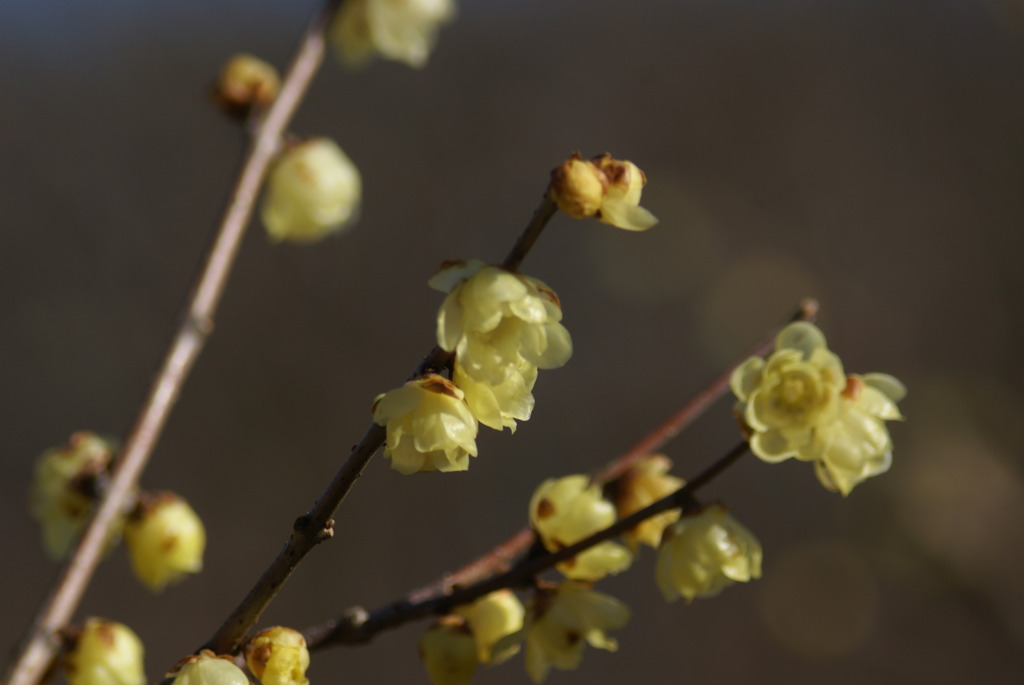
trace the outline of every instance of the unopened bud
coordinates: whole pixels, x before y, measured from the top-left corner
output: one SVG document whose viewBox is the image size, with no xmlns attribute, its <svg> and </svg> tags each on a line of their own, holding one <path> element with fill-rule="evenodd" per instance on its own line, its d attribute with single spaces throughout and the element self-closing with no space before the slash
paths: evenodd
<svg viewBox="0 0 1024 685">
<path fill-rule="evenodd" d="M 299 144 L 283 152 L 269 175 L 261 215 L 267 231 L 272 239 L 304 243 L 314 242 L 351 224 L 356 215 L 361 199 L 361 176 L 355 165 L 334 141 L 326 138 L 314 138 Z"/>
<path fill-rule="evenodd" d="M 603 171 L 591 161 L 584 160 L 577 152 L 560 166 L 552 171 L 550 190 L 552 196 L 561 211 L 575 218 L 584 218 L 594 216 L 600 209 L 608 191 L 608 179 Z"/>
<path fill-rule="evenodd" d="M 208 650 L 203 650 L 200 654 L 188 657 L 178 664 L 176 670 L 166 675 L 175 677 L 172 685 L 249 685 L 248 677 L 233 661 L 230 657 L 215 655 Z"/>
<path fill-rule="evenodd" d="M 476 643 L 471 632 L 464 619 L 450 614 L 441 618 L 422 635 L 419 646 L 420 655 L 434 685 L 463 685 L 470 682 L 478 664 Z"/>
<path fill-rule="evenodd" d="M 250 641 L 245 650 L 246 663 L 249 669 L 263 685 L 309 685 L 305 674 L 310 662 L 309 652 L 304 638 L 301 633 L 289 628 L 277 626 L 260 632 Z"/>
<path fill-rule="evenodd" d="M 143 666 L 143 644 L 134 632 L 124 624 L 97 618 L 89 618 L 78 635 L 71 638 L 72 645 L 63 666 L 70 685 L 143 685 L 146 681 Z"/>
<path fill-rule="evenodd" d="M 167 584 L 180 581 L 189 573 L 198 573 L 202 568 L 202 560 L 206 539 L 205 530 L 201 519 L 185 500 L 171 493 L 163 493 L 149 501 L 142 502 L 129 519 L 125 527 L 125 539 L 131 558 L 133 570 L 140 581 L 154 591 L 161 591 Z"/>
<path fill-rule="evenodd" d="M 239 54 L 232 57 L 224 66 L 214 89 L 214 94 L 217 101 L 225 110 L 234 115 L 243 116 L 255 107 L 260 108 L 268 106 L 276 97 L 280 88 L 280 80 L 276 69 L 268 63 L 249 54 Z"/>
</svg>

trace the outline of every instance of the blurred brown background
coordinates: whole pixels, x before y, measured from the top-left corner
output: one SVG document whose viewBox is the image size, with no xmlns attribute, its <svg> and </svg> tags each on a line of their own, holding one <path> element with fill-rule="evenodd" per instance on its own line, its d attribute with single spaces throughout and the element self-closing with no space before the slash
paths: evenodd
<svg viewBox="0 0 1024 685">
<path fill-rule="evenodd" d="M 378 456 L 340 513 L 336 539 L 313 553 L 264 620 L 302 627 L 356 603 L 372 608 L 471 559 L 525 522 L 528 496 L 543 478 L 594 469 L 629 446 L 812 294 L 823 302 L 822 326 L 851 371 L 890 371 L 909 385 L 891 473 L 862 485 L 847 499 L 823 491 L 806 464 L 765 465 L 749 457 L 706 492 L 727 501 L 766 546 L 765 578 L 691 605 L 663 603 L 653 582 L 652 553 L 601 586 L 635 610 L 616 656 L 590 650 L 579 672 L 551 674 L 551 683 L 861 683 L 1005 681 L 1024 672 L 1024 545 L 1022 252 L 1024 248 L 1024 35 L 1019 4 L 960 0 L 563 0 L 465 0 L 425 72 L 383 62 L 355 75 L 328 64 L 294 125 L 297 133 L 333 135 L 362 169 L 366 192 L 362 222 L 352 233 L 313 247 L 272 246 L 257 225 L 246 240 L 213 335 L 142 483 L 179 491 L 202 513 L 210 532 L 206 572 L 155 597 L 133 581 L 122 549 L 103 564 L 81 610 L 130 623 L 145 639 L 151 678 L 206 638 L 252 583 L 366 426 L 373 396 L 400 383 L 430 345 L 439 295 L 424 285 L 438 263 L 452 257 L 501 258 L 531 214 L 553 165 L 574 149 L 632 158 L 651 178 L 644 201 L 663 223 L 644 236 L 558 216 L 524 268 L 558 290 L 577 349 L 568 367 L 541 376 L 536 414 L 514 437 L 483 431 L 479 457 L 465 475 L 400 477 Z M 245 50 L 282 64 L 316 3 L 226 0 L 7 2 L 0 4 L 0 340 L 3 538 L 0 645 L 14 644 L 54 576 L 24 504 L 34 459 L 78 429 L 123 436 L 162 353 L 236 168 L 242 137 L 205 101 L 204 88 L 227 56 Z M 310 675 L 315 682 L 427 683 L 415 649 L 421 625 L 381 635 L 372 645 L 317 654 Z M 737 439 L 725 401 L 668 449 L 681 475 L 693 474 Z M 527 683 L 518 659 L 477 675 L 477 683 Z"/>
</svg>

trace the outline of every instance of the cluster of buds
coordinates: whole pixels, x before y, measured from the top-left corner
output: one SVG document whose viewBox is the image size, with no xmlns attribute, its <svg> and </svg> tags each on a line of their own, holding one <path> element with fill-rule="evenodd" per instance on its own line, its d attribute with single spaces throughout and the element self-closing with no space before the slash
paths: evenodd
<svg viewBox="0 0 1024 685">
<path fill-rule="evenodd" d="M 827 346 L 824 334 L 810 322 L 796 322 L 783 329 L 776 338 L 774 353 L 766 359 L 751 356 L 732 373 L 731 386 L 739 401 L 737 411 L 749 436 L 751 451 L 765 462 L 775 463 L 791 458 L 814 463 L 817 476 L 826 488 L 848 495 L 858 483 L 889 470 L 892 458 L 892 443 L 885 421 L 903 419 L 896 404 L 907 392 L 898 380 L 886 374 L 846 375 L 841 361 Z"/>
<path fill-rule="evenodd" d="M 646 176 L 633 162 L 615 159 L 607 153 L 590 160 L 584 159 L 576 152 L 564 163 L 552 171 L 550 190 L 551 195 L 561 211 L 575 218 L 595 217 L 604 223 L 627 230 L 644 231 L 657 224 L 657 219 L 646 209 L 639 205 L 643 187 L 646 183 Z"/>
<path fill-rule="evenodd" d="M 330 29 L 330 39 L 341 61 L 353 67 L 362 66 L 376 55 L 388 59 L 402 62 L 416 68 L 424 67 L 433 48 L 439 28 L 455 15 L 454 0 L 348 0 L 341 7 Z"/>
</svg>

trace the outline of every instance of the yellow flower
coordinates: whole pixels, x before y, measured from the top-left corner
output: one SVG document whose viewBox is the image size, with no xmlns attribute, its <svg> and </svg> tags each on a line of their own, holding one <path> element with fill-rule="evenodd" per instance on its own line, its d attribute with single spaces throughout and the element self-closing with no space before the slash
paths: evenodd
<svg viewBox="0 0 1024 685">
<path fill-rule="evenodd" d="M 67 656 L 64 667 L 70 685 L 144 685 L 146 681 L 143 666 L 143 644 L 136 634 L 124 624 L 97 618 L 89 618 L 79 636 L 74 638 L 74 645 Z"/>
<path fill-rule="evenodd" d="M 762 548 L 751 533 L 728 514 L 724 507 L 715 503 L 695 514 L 683 516 L 679 521 L 666 529 L 658 553 L 656 572 L 657 583 L 666 600 L 673 601 L 680 596 L 690 601 L 696 597 L 711 597 L 735 581 L 744 582 L 761 577 Z"/>
<path fill-rule="evenodd" d="M 677 490 L 685 485 L 685 481 L 668 474 L 673 462 L 663 455 L 650 455 L 640 460 L 611 485 L 611 498 L 615 503 L 619 518 L 624 518 Z M 679 509 L 673 509 L 647 519 L 623 536 L 630 545 L 634 552 L 641 543 L 657 548 L 660 542 L 663 530 L 679 519 L 680 513 Z"/>
<path fill-rule="evenodd" d="M 273 240 L 301 243 L 315 242 L 350 225 L 357 214 L 361 198 L 361 177 L 357 168 L 334 141 L 326 138 L 313 138 L 288 149 L 282 153 L 269 174 L 261 214 L 267 232 Z"/>
<path fill-rule="evenodd" d="M 465 402 L 463 392 L 450 381 L 436 374 L 430 374 L 377 397 L 373 411 L 374 422 L 388 430 L 384 456 L 392 458 L 392 468 L 403 474 L 433 471 L 463 471 L 468 469 L 469 456 L 477 456 L 476 438 L 478 427 L 477 422 Z"/>
<path fill-rule="evenodd" d="M 538 280 L 474 260 L 447 263 L 429 282 L 432 287 L 448 294 L 438 314 L 437 337 L 439 346 L 455 355 L 454 381 L 465 390 L 467 402 L 482 423 L 497 430 L 508 427 L 514 431 L 516 420 L 528 420 L 534 404 L 532 393 L 538 368 L 549 369 L 564 365 L 572 354 L 572 343 L 568 332 L 560 323 L 562 315 L 559 301 L 554 292 Z"/>
<path fill-rule="evenodd" d="M 92 433 L 80 432 L 72 435 L 67 446 L 46 451 L 38 459 L 35 469 L 35 477 L 30 495 L 30 511 L 41 526 L 45 548 L 52 558 L 59 559 L 65 556 L 87 522 L 95 500 L 90 487 L 95 479 L 106 471 L 111 457 L 111 447 L 107 442 Z M 110 543 L 117 539 L 119 524 L 112 533 Z"/>
<path fill-rule="evenodd" d="M 903 419 L 895 403 L 905 395 L 905 388 L 898 380 L 888 375 L 875 373 L 862 376 L 850 375 L 841 397 L 839 417 L 833 424 L 817 429 L 813 443 L 818 449 L 815 465 L 817 476 L 826 488 L 848 495 L 857 484 L 870 477 L 886 472 L 892 462 L 892 442 L 884 421 Z"/>
<path fill-rule="evenodd" d="M 478 663 L 476 643 L 464 619 L 453 614 L 441 618 L 422 635 L 419 645 L 419 652 L 432 682 L 436 685 L 464 685 L 470 681 Z"/>
<path fill-rule="evenodd" d="M 472 604 L 456 608 L 455 613 L 466 620 L 476 642 L 479 662 L 488 665 L 494 665 L 503 662 L 519 651 L 519 642 L 508 643 L 506 639 L 522 630 L 525 610 L 521 602 L 510 589 L 502 589 L 484 596 Z"/>
<path fill-rule="evenodd" d="M 553 170 L 550 188 L 551 196 L 561 211 L 575 218 L 583 218 L 595 216 L 604 223 L 627 230 L 643 232 L 659 222 L 648 210 L 640 206 L 642 189 L 646 182 L 646 176 L 635 164 L 629 161 L 615 159 L 607 153 L 587 162 L 576 152 L 565 163 Z"/>
<path fill-rule="evenodd" d="M 385 58 L 402 62 L 416 68 L 424 67 L 433 48 L 439 27 L 453 18 L 455 11 L 454 0 L 348 0 L 342 5 L 330 30 L 330 39 L 342 61 L 353 67 L 361 66 L 377 53 Z"/>
<path fill-rule="evenodd" d="M 536 684 L 544 681 L 551 667 L 563 670 L 578 669 L 585 644 L 609 651 L 617 650 L 617 642 L 606 635 L 606 631 L 624 627 L 630 616 L 629 607 L 613 597 L 592 591 L 588 585 L 567 580 L 556 587 L 539 589 L 528 605 L 525 630 L 525 649 L 526 671 Z"/>
<path fill-rule="evenodd" d="M 310 657 L 305 640 L 301 633 L 289 628 L 278 626 L 261 631 L 247 645 L 245 651 L 246 663 L 249 669 L 263 685 L 308 685 L 309 681 L 305 674 L 310 662 Z"/>
<path fill-rule="evenodd" d="M 887 471 L 891 463 L 892 444 L 885 421 L 903 419 L 895 404 L 907 393 L 901 382 L 887 374 L 845 375 L 841 361 L 827 348 L 824 336 L 812 323 L 799 322 L 788 325 L 777 337 L 775 352 L 766 360 L 753 356 L 732 372 L 731 387 L 740 401 L 738 408 L 750 433 L 750 446 L 755 455 L 768 462 L 778 462 L 790 457 L 813 462 L 819 479 L 827 488 L 846 495 L 859 483 L 867 478 Z"/>
<path fill-rule="evenodd" d="M 242 670 L 234 664 L 232 658 L 225 656 L 217 656 L 208 650 L 204 650 L 198 655 L 189 657 L 182 661 L 172 673 L 167 674 L 168 677 L 175 676 L 172 685 L 249 685 L 249 679 Z"/>
<path fill-rule="evenodd" d="M 590 484 L 589 477 L 582 475 L 573 475 L 561 478 L 547 480 L 535 491 L 530 503 L 530 520 L 548 551 L 558 551 L 612 525 L 616 520 L 615 506 L 602 496 L 600 486 Z M 559 570 L 570 579 L 593 581 L 627 569 L 632 561 L 632 556 L 626 548 L 610 541 L 605 541 L 556 566 Z"/>
<path fill-rule="evenodd" d="M 777 335 L 775 352 L 766 360 L 753 356 L 734 370 L 731 379 L 731 388 L 741 402 L 740 408 L 745 422 L 753 432 L 750 439 L 751 450 L 764 461 L 777 462 L 793 457 L 806 461 L 813 461 L 819 449 L 814 446 L 815 429 L 833 424 L 839 416 L 841 392 L 847 382 L 840 359 L 827 348 L 824 336 L 818 328 L 808 322 L 797 322 L 786 327 Z"/>
<path fill-rule="evenodd" d="M 151 500 L 141 503 L 126 523 L 124 535 L 136 577 L 151 590 L 160 591 L 168 584 L 182 581 L 187 574 L 201 572 L 206 539 L 205 529 L 200 518 L 185 500 L 172 493 L 162 493 Z"/>
</svg>

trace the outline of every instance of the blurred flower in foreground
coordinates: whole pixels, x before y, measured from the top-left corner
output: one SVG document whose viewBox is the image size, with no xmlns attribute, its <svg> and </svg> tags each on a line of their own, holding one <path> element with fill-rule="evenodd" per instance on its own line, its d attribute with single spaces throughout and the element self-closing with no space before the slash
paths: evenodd
<svg viewBox="0 0 1024 685">
<path fill-rule="evenodd" d="M 135 575 L 141 582 L 154 591 L 161 591 L 167 584 L 182 581 L 187 574 L 201 572 L 206 539 L 205 529 L 200 518 L 186 501 L 173 493 L 162 493 L 139 503 L 137 510 L 129 517 L 125 527 L 125 541 L 129 551 Z"/>
<path fill-rule="evenodd" d="M 646 176 L 636 165 L 629 161 L 617 160 L 607 153 L 587 162 L 577 153 L 552 171 L 550 191 L 560 210 L 576 219 L 595 216 L 604 223 L 630 231 L 644 231 L 657 224 L 657 219 L 646 209 L 640 206 L 642 189 L 646 182 Z"/>
<path fill-rule="evenodd" d="M 436 685 L 464 685 L 470 681 L 478 663 L 476 642 L 464 618 L 452 615 L 442 617 L 422 635 L 419 645 L 419 652 L 432 682 Z"/>
<path fill-rule="evenodd" d="M 245 657 L 248 668 L 263 685 L 308 685 L 309 681 L 305 675 L 310 662 L 310 657 L 306 642 L 301 633 L 286 627 L 277 626 L 259 632 L 245 647 Z"/>
<path fill-rule="evenodd" d="M 144 685 L 146 681 L 143 665 L 143 643 L 132 630 L 123 624 L 98 618 L 89 618 L 80 633 L 72 638 L 73 644 L 64 662 L 64 668 L 70 685 Z"/>
<path fill-rule="evenodd" d="M 590 485 L 590 479 L 584 475 L 572 475 L 563 478 L 546 480 L 535 492 L 530 503 L 530 520 L 548 551 L 558 551 L 612 525 L 617 519 L 614 505 L 602 497 L 600 485 Z M 593 581 L 627 569 L 632 561 L 632 555 L 624 546 L 606 540 L 557 565 L 558 570 L 571 579 Z"/>
<path fill-rule="evenodd" d="M 384 58 L 403 62 L 414 68 L 424 68 L 436 40 L 436 35 L 441 25 L 451 20 L 455 12 L 454 0 L 347 0 L 341 7 L 330 29 L 330 40 L 343 61 L 353 67 L 361 66 L 377 53 Z"/>
<path fill-rule="evenodd" d="M 586 644 L 609 651 L 617 650 L 617 642 L 606 635 L 606 631 L 624 627 L 630 616 L 629 607 L 613 597 L 592 591 L 587 584 L 565 581 L 556 587 L 539 589 L 528 605 L 525 630 L 525 651 L 526 671 L 536 684 L 544 681 L 551 667 L 563 670 L 572 670 L 578 668 Z"/>
<path fill-rule="evenodd" d="M 392 458 L 392 468 L 403 474 L 433 471 L 463 471 L 468 469 L 469 456 L 477 456 L 476 437 L 479 425 L 465 402 L 463 392 L 450 381 L 436 374 L 430 374 L 376 397 L 372 415 L 377 425 L 386 427 L 385 457 Z"/>
<path fill-rule="evenodd" d="M 229 656 L 217 656 L 208 650 L 203 650 L 200 654 L 188 657 L 182 661 L 168 677 L 174 676 L 173 685 L 249 685 L 248 677 L 233 661 Z"/>
<path fill-rule="evenodd" d="M 612 483 L 610 489 L 610 498 L 615 503 L 619 518 L 624 518 L 685 486 L 685 481 L 667 473 L 673 464 L 665 455 L 648 455 L 636 463 L 624 474 Z M 660 542 L 663 530 L 680 518 L 679 509 L 672 509 L 647 519 L 622 536 L 630 545 L 634 552 L 641 543 L 657 548 Z"/>
<path fill-rule="evenodd" d="M 356 166 L 333 140 L 325 138 L 312 138 L 285 150 L 269 172 L 261 213 L 262 219 L 268 234 L 274 240 L 301 243 L 315 242 L 350 225 L 356 217 L 361 200 L 361 176 Z"/>
<path fill-rule="evenodd" d="M 477 645 L 479 662 L 488 665 L 494 665 L 503 662 L 519 651 L 518 641 L 514 641 L 510 644 L 498 643 L 522 630 L 525 610 L 515 593 L 508 589 L 503 589 L 488 594 L 471 604 L 455 608 L 455 613 L 467 621 Z"/>
<path fill-rule="evenodd" d="M 790 458 L 815 462 L 817 476 L 827 488 L 848 494 L 856 484 L 871 476 L 886 472 L 891 462 L 891 441 L 884 421 L 902 419 L 895 403 L 905 395 L 905 388 L 898 380 L 885 374 L 845 375 L 841 361 L 827 347 L 824 335 L 815 325 L 797 321 L 783 329 L 777 337 L 775 350 L 769 358 L 751 357 L 732 372 L 731 388 L 739 400 L 738 410 L 750 432 L 750 449 L 765 462 L 778 462 Z"/>
<path fill-rule="evenodd" d="M 232 57 L 224 66 L 216 84 L 214 94 L 218 103 L 230 114 L 245 115 L 254 107 L 267 107 L 276 97 L 280 88 L 280 80 L 276 69 L 266 62 L 248 54 L 239 54 Z"/>
<path fill-rule="evenodd" d="M 751 533 L 728 514 L 724 506 L 713 504 L 694 514 L 684 516 L 677 522 L 666 529 L 659 549 L 656 568 L 657 583 L 664 597 L 670 601 L 683 597 L 690 601 L 696 597 L 711 597 L 735 581 L 744 582 L 761 577 L 762 548 Z"/>
<path fill-rule="evenodd" d="M 41 526 L 45 548 L 52 558 L 59 559 L 66 555 L 70 547 L 87 522 L 95 500 L 93 489 L 96 478 L 105 472 L 109 465 L 112 450 L 108 443 L 94 434 L 79 431 L 71 436 L 68 445 L 43 452 L 36 463 L 35 477 L 30 495 L 30 511 Z M 117 539 L 114 531 L 112 539 Z"/>
<path fill-rule="evenodd" d="M 514 431 L 518 420 L 529 420 L 534 404 L 532 390 L 536 381 L 538 368 L 549 369 L 563 366 L 573 353 L 570 334 L 561 323 L 562 313 L 557 295 L 542 281 L 475 260 L 449 262 L 428 282 L 432 288 L 448 294 L 439 311 L 437 321 L 437 340 L 440 347 L 455 354 L 454 381 L 465 393 L 467 403 L 481 423 L 497 430 L 507 427 Z"/>
</svg>

